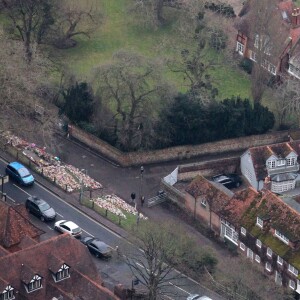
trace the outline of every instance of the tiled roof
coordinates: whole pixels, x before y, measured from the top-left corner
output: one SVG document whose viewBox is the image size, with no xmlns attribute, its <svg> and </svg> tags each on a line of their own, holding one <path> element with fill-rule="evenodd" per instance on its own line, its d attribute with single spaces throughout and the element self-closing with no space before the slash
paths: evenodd
<svg viewBox="0 0 300 300">
<path fill-rule="evenodd" d="M 300 141 L 296 141 L 292 142 L 289 142 L 265 146 L 254 147 L 249 149 L 253 164 L 257 179 L 260 180 L 264 179 L 267 176 L 266 161 L 270 156 L 274 155 L 279 158 L 279 157 L 283 158 L 293 151 L 298 155 L 300 154 Z"/>
<path fill-rule="evenodd" d="M 102 286 L 103 283 L 94 264 L 91 256 L 87 248 L 76 239 L 65 233 L 19 251 L 0 257 L 0 261 L 1 279 L 5 282 L 9 283 L 19 294 L 22 299 L 26 299 L 43 300 L 62 295 L 69 295 L 63 299 L 83 299 L 87 300 L 102 299 L 119 299 L 108 290 Z M 54 271 L 56 266 L 60 264 L 60 261 L 70 266 L 70 277 L 59 282 L 55 282 L 49 269 L 51 265 Z M 28 294 L 22 281 L 27 282 L 36 274 L 42 277 L 42 288 Z"/>
<path fill-rule="evenodd" d="M 220 187 L 220 189 L 215 185 L 211 182 L 206 179 L 202 176 L 198 175 L 187 187 L 185 191 L 194 197 L 196 199 L 199 197 L 204 197 L 210 206 L 210 209 L 216 213 L 217 213 L 230 201 L 231 197 L 226 194 Z"/>
<path fill-rule="evenodd" d="M 238 227 L 240 226 L 243 216 L 245 212 L 253 202 L 259 195 L 259 193 L 251 187 L 246 188 L 246 189 L 236 192 L 233 197 L 220 212 L 221 216 L 232 224 Z"/>
<path fill-rule="evenodd" d="M 0 200 L 0 245 L 6 248 L 9 248 L 21 242 L 22 238 L 26 236 L 33 238 L 38 238 L 44 232 L 36 227 L 29 221 L 27 212 L 24 205 L 20 205 L 12 206 Z"/>
</svg>

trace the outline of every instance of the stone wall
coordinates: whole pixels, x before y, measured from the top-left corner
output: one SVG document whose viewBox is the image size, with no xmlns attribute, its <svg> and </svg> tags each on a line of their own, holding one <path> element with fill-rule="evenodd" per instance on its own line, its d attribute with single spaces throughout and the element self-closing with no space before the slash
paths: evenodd
<svg viewBox="0 0 300 300">
<path fill-rule="evenodd" d="M 167 183 L 162 179 L 161 182 L 161 189 L 167 194 L 167 198 L 178 205 L 180 207 L 183 209 L 186 209 L 185 198 L 185 193 L 178 190 L 174 187 Z"/>
<path fill-rule="evenodd" d="M 68 129 L 70 136 L 85 144 L 111 160 L 125 167 L 129 166 L 156 163 L 175 160 L 180 160 L 201 157 L 208 155 L 212 155 L 236 152 L 240 152 L 250 147 L 289 141 L 288 131 L 273 132 L 262 135 L 253 135 L 253 136 L 224 140 L 216 142 L 196 145 L 190 145 L 174 147 L 159 150 L 149 151 L 143 151 L 124 153 L 113 147 L 107 143 L 88 133 L 70 124 Z"/>
</svg>

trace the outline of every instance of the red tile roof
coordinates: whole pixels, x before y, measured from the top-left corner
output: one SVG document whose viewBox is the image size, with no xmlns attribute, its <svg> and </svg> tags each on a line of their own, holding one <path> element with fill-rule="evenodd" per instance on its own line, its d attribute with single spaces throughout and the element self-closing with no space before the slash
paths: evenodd
<svg viewBox="0 0 300 300">
<path fill-rule="evenodd" d="M 206 179 L 202 176 L 198 175 L 187 187 L 185 191 L 194 197 L 196 199 L 199 197 L 204 197 L 210 206 L 211 211 L 213 211 L 217 213 L 230 201 L 231 197 L 229 196 L 224 192 L 220 189 L 219 189 L 211 182 Z"/>
<path fill-rule="evenodd" d="M 66 295 L 65 299 L 84 299 L 88 300 L 101 299 L 119 299 L 105 288 L 90 254 L 86 247 L 74 238 L 66 234 L 62 234 L 22 250 L 0 257 L 0 282 L 8 283 L 17 291 L 20 298 L 25 299 L 43 300 L 62 295 Z M 70 266 L 70 277 L 56 283 L 49 268 L 54 272 L 57 268 L 59 261 L 60 261 Z M 35 274 L 42 277 L 42 288 L 28 294 L 22 282 L 29 282 Z"/>
<path fill-rule="evenodd" d="M 36 239 L 45 232 L 35 226 L 29 221 L 28 214 L 23 204 L 21 205 L 12 206 L 0 200 L 0 245 L 6 248 L 9 248 L 20 243 L 22 239 L 26 236 Z"/>
</svg>

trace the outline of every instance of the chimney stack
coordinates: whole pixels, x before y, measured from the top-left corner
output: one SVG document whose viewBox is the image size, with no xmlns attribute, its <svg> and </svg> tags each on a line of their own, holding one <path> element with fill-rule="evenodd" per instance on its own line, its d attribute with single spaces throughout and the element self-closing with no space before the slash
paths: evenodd
<svg viewBox="0 0 300 300">
<path fill-rule="evenodd" d="M 292 16 L 292 26 L 294 27 L 298 27 L 300 24 L 300 8 L 295 8 L 297 9 L 293 9 Z"/>
</svg>

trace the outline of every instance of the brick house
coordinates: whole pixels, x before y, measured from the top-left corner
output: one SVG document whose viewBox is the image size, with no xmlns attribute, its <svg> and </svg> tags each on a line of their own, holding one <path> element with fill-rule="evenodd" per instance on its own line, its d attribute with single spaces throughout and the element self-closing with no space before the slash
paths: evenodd
<svg viewBox="0 0 300 300">
<path fill-rule="evenodd" d="M 272 37 L 267 37 L 263 42 L 261 47 L 261 38 L 258 32 L 252 32 L 252 25 L 256 18 L 254 9 L 252 8 L 253 2 L 252 0 L 248 0 L 245 4 L 235 25 L 238 32 L 236 39 L 236 52 L 242 56 L 251 60 L 255 63 L 259 62 L 268 72 L 275 76 L 288 72 L 287 73 L 299 79 L 300 79 L 300 9 L 295 7 L 293 1 L 289 0 L 277 0 L 278 4 L 273 8 L 272 17 L 273 27 L 276 28 L 273 39 L 277 39 L 272 41 Z M 262 53 L 262 57 L 258 58 Z"/>
<path fill-rule="evenodd" d="M 287 205 L 278 197 L 268 190 L 258 191 L 251 187 L 237 192 L 231 196 L 227 195 L 220 187 L 198 175 L 186 189 L 185 201 L 186 209 L 195 215 L 195 217 L 211 228 L 220 239 L 230 242 L 237 247 L 242 255 L 246 256 L 254 263 L 259 264 L 266 274 L 273 276 L 276 283 L 288 287 L 300 294 L 300 284 L 298 277 L 300 266 L 300 214 Z"/>
<path fill-rule="evenodd" d="M 43 232 L 30 223 L 27 212 L 24 205 L 11 206 L 6 203 L 0 201 L 0 299 L 10 300 L 12 299 L 21 300 L 30 299 L 39 300 L 62 299 L 66 300 L 77 299 L 83 299 L 90 300 L 94 299 L 115 300 L 120 299 L 103 286 L 103 282 L 88 250 L 81 242 L 66 234 L 60 235 L 41 242 L 39 237 Z"/>
<path fill-rule="evenodd" d="M 258 191 L 265 187 L 276 193 L 280 193 L 295 188 L 296 184 L 299 179 L 299 165 L 300 143 L 299 141 L 292 141 L 294 142 L 289 142 L 265 146 L 249 148 L 246 152 L 242 154 L 240 166 L 242 173 L 254 189 Z"/>
</svg>

